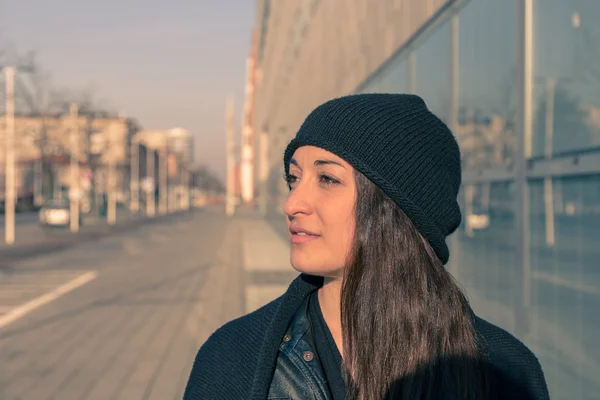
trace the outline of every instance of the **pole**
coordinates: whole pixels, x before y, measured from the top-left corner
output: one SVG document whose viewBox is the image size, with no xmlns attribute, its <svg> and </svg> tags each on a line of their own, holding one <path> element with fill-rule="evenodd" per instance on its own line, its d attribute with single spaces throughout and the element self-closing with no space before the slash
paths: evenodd
<svg viewBox="0 0 600 400">
<path fill-rule="evenodd" d="M 235 212 L 234 197 L 234 183 L 235 175 L 234 177 L 235 159 L 234 128 L 234 100 L 232 96 L 228 100 L 226 110 L 226 127 L 227 131 L 226 135 L 227 167 L 227 175 L 226 214 L 231 217 Z"/>
<path fill-rule="evenodd" d="M 179 165 L 179 161 L 178 160 L 179 176 L 179 183 L 177 187 L 175 195 L 176 203 L 175 208 L 177 211 L 181 211 L 185 209 L 184 199 L 185 189 L 184 191 L 185 172 L 183 166 Z"/>
<path fill-rule="evenodd" d="M 545 130 L 545 156 L 548 160 L 552 158 L 553 148 L 554 108 L 555 108 L 554 104 L 556 81 L 552 78 L 547 78 L 546 85 L 546 107 Z M 546 229 L 546 244 L 549 246 L 554 246 L 556 242 L 555 237 L 555 224 L 554 207 L 553 184 L 553 179 L 550 175 L 544 178 L 544 190 Z"/>
<path fill-rule="evenodd" d="M 183 171 L 183 175 L 184 177 L 182 186 L 183 188 L 183 207 L 186 211 L 190 209 L 190 175 L 189 171 L 187 167 L 184 167 Z"/>
<path fill-rule="evenodd" d="M 268 133 L 263 129 L 260 133 L 259 140 L 260 162 L 260 176 L 259 176 L 261 188 L 260 193 L 260 209 L 261 215 L 266 216 L 268 209 L 268 201 L 269 197 L 268 190 L 269 164 L 269 142 Z"/>
<path fill-rule="evenodd" d="M 160 182 L 159 193 L 159 214 L 163 215 L 167 213 L 168 200 L 167 195 L 168 186 L 167 177 L 167 158 L 166 149 L 162 148 L 159 152 L 159 166 L 160 170 L 159 175 Z"/>
<path fill-rule="evenodd" d="M 139 211 L 139 144 L 135 136 L 132 141 L 131 148 L 131 164 L 130 171 L 131 169 L 130 184 L 130 208 L 131 212 L 136 213 Z"/>
<path fill-rule="evenodd" d="M 43 193 L 43 172 L 42 167 L 43 169 L 42 162 L 43 156 L 44 155 L 40 154 L 40 159 L 34 163 L 34 205 L 39 207 L 42 203 Z"/>
<path fill-rule="evenodd" d="M 115 143 L 115 127 L 111 124 L 110 128 L 109 137 L 109 147 L 108 172 L 108 198 L 107 221 L 108 225 L 114 225 L 116 221 L 116 168 L 115 164 L 116 160 Z"/>
<path fill-rule="evenodd" d="M 151 183 L 146 193 L 146 201 L 147 205 L 146 209 L 148 217 L 155 217 L 155 195 L 156 181 L 154 161 L 155 161 L 155 151 L 147 147 L 147 168 L 146 166 L 147 174 L 146 172 L 148 178 Z"/>
<path fill-rule="evenodd" d="M 70 172 L 71 174 L 69 195 L 70 199 L 70 232 L 76 232 L 79 230 L 79 196 L 80 198 L 79 187 L 80 176 L 79 169 L 79 138 L 78 115 L 78 106 L 75 104 L 71 104 L 70 109 L 70 113 L 72 121 L 71 133 Z"/>
<path fill-rule="evenodd" d="M 15 198 L 16 184 L 15 169 L 14 120 L 14 85 L 15 69 L 12 67 L 4 67 L 6 90 L 6 130 L 7 134 L 6 147 L 5 209 L 5 242 L 10 245 L 14 243 L 15 237 Z"/>
</svg>

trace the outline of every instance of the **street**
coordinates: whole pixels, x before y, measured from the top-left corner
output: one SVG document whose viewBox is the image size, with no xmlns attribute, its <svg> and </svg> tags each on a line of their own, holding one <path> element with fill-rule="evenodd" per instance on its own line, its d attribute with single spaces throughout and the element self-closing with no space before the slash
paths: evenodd
<svg viewBox="0 0 600 400">
<path fill-rule="evenodd" d="M 69 228 L 62 228 L 44 229 L 39 223 L 39 216 L 38 212 L 24 212 L 15 214 L 15 243 L 9 247 L 5 242 L 3 233 L 0 242 L 0 252 L 10 247 L 17 247 L 39 243 L 70 235 Z M 107 226 L 106 218 L 100 219 L 92 214 L 84 215 L 83 223 L 80 227 L 80 232 L 91 232 Z M 122 208 L 117 208 L 117 222 L 121 222 L 133 218 L 128 211 Z M 0 228 L 4 234 L 5 220 L 5 214 L 0 214 Z"/>
<path fill-rule="evenodd" d="M 136 229 L 106 236 L 94 242 L 84 242 L 60 252 L 16 261 L 0 274 L 0 398 L 5 400 L 96 399 L 181 399 L 197 349 L 213 331 L 227 321 L 252 310 L 281 294 L 296 275 L 288 264 L 287 246 L 264 221 L 242 210 L 232 219 L 226 218 L 220 207 L 165 216 L 161 221 L 141 225 Z M 3 326 L 1 322 L 20 308 L 27 312 Z"/>
</svg>

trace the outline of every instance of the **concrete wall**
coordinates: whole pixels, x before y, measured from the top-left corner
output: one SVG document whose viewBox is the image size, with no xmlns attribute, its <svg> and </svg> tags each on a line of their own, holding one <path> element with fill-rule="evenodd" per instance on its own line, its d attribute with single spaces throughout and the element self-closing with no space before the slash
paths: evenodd
<svg viewBox="0 0 600 400">
<path fill-rule="evenodd" d="M 448 0 L 392 0 L 388 1 L 354 0 L 305 1 L 295 0 L 277 1 L 259 0 L 257 4 L 257 29 L 259 36 L 258 80 L 256 90 L 256 132 L 267 131 L 269 139 L 268 163 L 272 182 L 268 184 L 271 195 L 270 204 L 278 208 L 281 202 L 278 197 L 287 191 L 283 180 L 282 154 L 285 147 L 311 110 L 328 99 L 351 93 L 372 73 L 389 58 L 445 4 Z M 264 18 L 264 7 L 268 7 L 268 17 Z M 257 133 L 255 147 L 259 147 Z"/>
</svg>

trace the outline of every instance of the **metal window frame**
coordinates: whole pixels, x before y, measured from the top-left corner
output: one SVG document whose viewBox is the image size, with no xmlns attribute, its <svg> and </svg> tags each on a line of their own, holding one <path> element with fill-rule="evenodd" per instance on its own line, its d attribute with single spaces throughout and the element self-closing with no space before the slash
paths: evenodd
<svg viewBox="0 0 600 400">
<path fill-rule="evenodd" d="M 517 62 L 517 91 L 518 95 L 517 104 L 517 149 L 515 161 L 515 238 L 516 259 L 520 261 L 520 268 L 519 273 L 514 282 L 517 289 L 514 307 L 515 332 L 518 337 L 523 337 L 529 330 L 531 299 L 530 220 L 530 204 L 529 187 L 527 174 L 529 161 L 532 151 L 533 85 L 533 0 L 516 0 L 518 9 Z"/>
<path fill-rule="evenodd" d="M 450 24 L 451 28 L 450 43 L 451 49 L 450 56 L 451 60 L 450 62 L 451 68 L 450 72 L 451 88 L 450 92 L 451 98 L 449 121 L 452 132 L 456 132 L 458 128 L 459 106 L 460 87 L 459 76 L 460 61 L 459 56 L 460 41 L 459 36 L 459 11 L 458 6 L 454 4 L 451 10 Z M 450 247 L 451 251 L 450 266 L 450 271 L 458 281 L 460 278 L 460 263 L 456 262 L 461 258 L 459 253 L 461 248 L 458 234 L 456 233 L 450 236 Z M 458 195 L 460 207 L 464 210 L 464 196 L 462 193 Z"/>
<path fill-rule="evenodd" d="M 513 166 L 500 166 L 491 168 L 463 170 L 462 181 L 463 185 L 470 184 L 490 183 L 512 181 L 510 180 L 515 180 L 515 172 Z"/>
<path fill-rule="evenodd" d="M 551 159 L 530 160 L 529 167 L 527 171 L 527 177 L 529 180 L 534 179 L 539 179 L 547 177 L 562 177 L 573 176 L 596 175 L 600 175 L 600 150 L 581 154 L 555 157 Z"/>
<path fill-rule="evenodd" d="M 578 154 L 572 154 L 554 155 L 551 159 L 541 158 L 536 159 L 521 157 L 525 160 L 524 167 L 524 174 L 527 181 L 551 177 L 555 178 L 577 176 L 596 175 L 600 175 L 600 149 L 589 150 L 584 149 Z M 504 182 L 518 179 L 517 175 L 516 166 L 509 165 L 478 169 L 469 169 L 463 171 L 463 184 L 474 184 Z"/>
</svg>

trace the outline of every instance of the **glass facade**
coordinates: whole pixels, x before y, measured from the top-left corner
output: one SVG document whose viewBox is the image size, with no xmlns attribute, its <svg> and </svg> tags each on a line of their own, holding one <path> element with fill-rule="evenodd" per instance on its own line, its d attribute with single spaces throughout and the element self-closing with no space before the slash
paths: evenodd
<svg viewBox="0 0 600 400">
<path fill-rule="evenodd" d="M 447 17 L 445 20 L 440 23 L 435 25 L 430 33 L 425 36 L 423 43 L 416 43 L 414 47 L 415 49 L 413 53 L 414 61 L 414 73 L 412 79 L 414 79 L 414 91 L 420 95 L 425 101 L 429 109 L 445 122 L 449 123 L 451 99 L 451 48 L 450 44 L 451 32 L 451 26 Z"/>
<path fill-rule="evenodd" d="M 458 103 L 458 126 L 454 129 L 462 148 L 464 168 L 478 168 L 511 163 L 515 147 L 515 136 L 514 132 L 517 92 L 515 77 L 517 65 L 517 12 L 516 1 L 486 1 L 477 0 L 467 3 L 458 10 L 459 27 L 458 32 L 458 74 L 459 78 Z"/>
<path fill-rule="evenodd" d="M 408 58 L 401 54 L 402 58 L 396 60 L 382 76 L 382 84 L 384 90 L 395 93 L 404 93 L 409 91 L 409 62 Z"/>
<path fill-rule="evenodd" d="M 451 247 L 450 268 L 465 289 L 476 313 L 514 334 L 536 354 L 542 364 L 553 399 L 593 399 L 600 393 L 600 173 L 600 25 L 594 22 L 600 18 L 600 2 L 596 0 L 471 0 L 455 2 L 378 71 L 360 91 L 365 92 L 415 92 L 423 97 L 431 110 L 452 127 L 461 147 L 464 172 L 463 186 L 459 195 L 464 217 L 462 226 L 449 240 Z M 532 32 L 531 51 L 518 52 L 525 45 L 527 31 Z"/>
<path fill-rule="evenodd" d="M 600 13 L 600 2 L 593 0 L 536 0 L 534 4 L 534 74 L 533 79 L 534 103 L 533 156 L 548 156 L 600 146 L 600 26 L 596 23 Z"/>
</svg>

